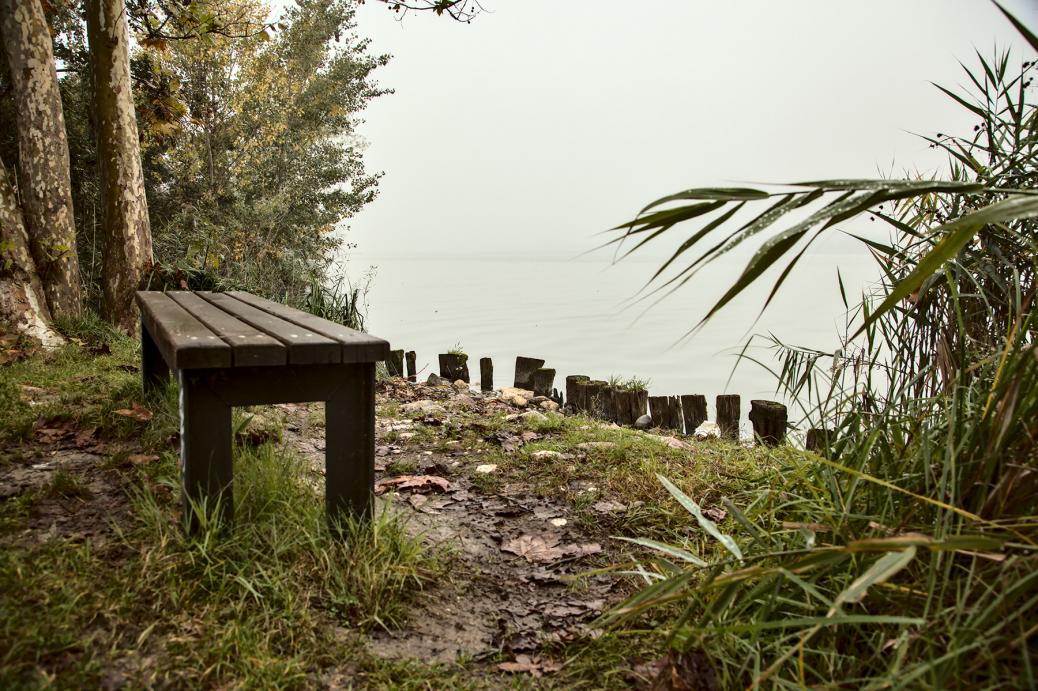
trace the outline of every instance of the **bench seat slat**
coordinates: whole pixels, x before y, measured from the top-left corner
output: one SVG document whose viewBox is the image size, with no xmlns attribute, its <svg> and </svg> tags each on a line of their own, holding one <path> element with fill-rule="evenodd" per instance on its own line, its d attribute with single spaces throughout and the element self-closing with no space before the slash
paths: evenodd
<svg viewBox="0 0 1038 691">
<path fill-rule="evenodd" d="M 137 302 L 146 327 L 153 338 L 168 366 L 173 369 L 217 368 L 232 366 L 232 352 L 230 346 L 181 306 L 162 292 L 137 292 Z"/>
<path fill-rule="evenodd" d="M 342 345 L 342 363 L 371 362 L 384 360 L 389 356 L 390 344 L 385 340 L 319 317 L 298 309 L 241 291 L 231 291 L 227 293 L 244 303 L 282 319 L 291 322 L 336 341 Z"/>
<path fill-rule="evenodd" d="M 288 361 L 288 352 L 284 344 L 247 323 L 236 318 L 191 291 L 168 291 L 167 295 L 216 334 L 232 348 L 233 367 L 252 366 L 268 366 L 285 365 Z"/>
<path fill-rule="evenodd" d="M 339 343 L 297 324 L 279 318 L 267 312 L 245 303 L 227 294 L 204 291 L 198 291 L 197 294 L 236 319 L 240 320 L 278 340 L 288 349 L 288 364 L 329 364 L 341 362 L 341 348 Z"/>
</svg>

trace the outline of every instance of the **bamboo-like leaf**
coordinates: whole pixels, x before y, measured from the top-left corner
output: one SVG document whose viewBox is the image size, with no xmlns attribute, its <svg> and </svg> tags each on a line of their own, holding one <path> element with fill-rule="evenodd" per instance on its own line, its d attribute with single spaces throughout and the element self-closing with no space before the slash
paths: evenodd
<svg viewBox="0 0 1038 691">
<path fill-rule="evenodd" d="M 657 474 L 658 479 L 675 499 L 688 511 L 694 516 L 701 527 L 739 560 L 743 559 L 742 552 L 733 538 L 720 532 L 715 522 L 706 517 L 702 512 L 698 504 L 662 475 Z"/>
<path fill-rule="evenodd" d="M 652 202 L 640 211 L 639 216 L 647 211 L 660 205 L 675 201 L 694 200 L 735 201 L 744 201 L 765 199 L 773 195 L 764 191 L 751 188 L 694 188 L 663 197 Z"/>
<path fill-rule="evenodd" d="M 1009 198 L 974 211 L 940 227 L 935 232 L 946 234 L 928 253 L 921 258 L 912 272 L 888 294 L 885 300 L 868 317 L 854 335 L 858 336 L 880 317 L 916 290 L 944 264 L 953 259 L 984 225 L 1038 217 L 1038 198 L 1029 196 L 1013 196 Z"/>
<path fill-rule="evenodd" d="M 615 536 L 613 539 L 620 540 L 652 549 L 700 567 L 706 567 L 710 565 L 705 561 L 686 550 L 649 539 L 643 538 L 631 538 Z"/>
<path fill-rule="evenodd" d="M 842 591 L 838 595 L 834 600 L 828 616 L 835 616 L 843 605 L 860 602 L 865 596 L 871 587 L 885 582 L 909 565 L 916 555 L 916 546 L 910 546 L 901 551 L 887 553 Z"/>
</svg>

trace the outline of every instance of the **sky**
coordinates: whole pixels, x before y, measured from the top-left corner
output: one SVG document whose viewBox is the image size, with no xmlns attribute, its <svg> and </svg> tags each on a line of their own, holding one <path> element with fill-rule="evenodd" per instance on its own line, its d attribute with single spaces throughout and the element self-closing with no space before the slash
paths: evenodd
<svg viewBox="0 0 1038 691">
<path fill-rule="evenodd" d="M 958 89 L 967 82 L 958 61 L 974 67 L 977 50 L 987 55 L 996 47 L 1013 49 L 1014 63 L 1034 58 L 1013 28 L 987 0 L 769 0 L 594 0 L 482 0 L 487 10 L 466 25 L 424 13 L 411 13 L 401 21 L 381 3 L 370 0 L 358 9 L 358 34 L 372 39 L 372 52 L 393 54 L 390 64 L 376 73 L 377 81 L 396 92 L 375 100 L 361 116 L 368 169 L 384 171 L 379 198 L 350 221 L 346 237 L 358 256 L 535 256 L 569 259 L 592 248 L 603 239 L 596 233 L 630 219 L 646 202 L 688 187 L 933 172 L 944 168 L 945 160 L 914 134 L 969 131 L 974 123 L 930 82 Z M 1005 6 L 1029 26 L 1038 26 L 1038 1 L 1006 0 Z"/>
</svg>

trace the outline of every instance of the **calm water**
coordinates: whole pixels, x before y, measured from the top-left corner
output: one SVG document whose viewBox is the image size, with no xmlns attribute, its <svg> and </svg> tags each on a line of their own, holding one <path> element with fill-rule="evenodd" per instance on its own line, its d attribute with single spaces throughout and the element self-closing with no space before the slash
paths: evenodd
<svg viewBox="0 0 1038 691">
<path fill-rule="evenodd" d="M 570 373 L 606 379 L 611 375 L 648 379 L 651 394 L 706 394 L 712 410 L 713 395 L 733 392 L 745 397 L 777 398 L 773 376 L 758 365 L 743 361 L 733 373 L 737 352 L 750 334 L 770 331 L 786 342 L 831 350 L 837 346 L 836 329 L 844 324 L 844 310 L 835 278 L 839 265 L 849 294 L 857 294 L 876 274 L 869 260 L 860 256 L 826 255 L 805 258 L 764 316 L 754 325 L 770 283 L 737 300 L 692 337 L 681 339 L 738 274 L 745 262 L 714 266 L 677 292 L 651 307 L 649 302 L 628 306 L 630 300 L 659 264 L 653 260 L 628 261 L 613 265 L 606 259 L 572 259 L 564 257 L 431 259 L 354 255 L 348 269 L 353 277 L 369 266 L 378 267 L 368 295 L 368 328 L 373 334 L 389 339 L 393 347 L 416 351 L 421 376 L 438 370 L 437 355 L 459 344 L 469 355 L 473 381 L 479 378 L 478 358 L 493 357 L 495 386 L 511 385 L 516 354 L 542 358 L 557 371 L 556 386 Z M 771 352 L 760 348 L 754 354 L 771 366 L 776 362 Z"/>
</svg>

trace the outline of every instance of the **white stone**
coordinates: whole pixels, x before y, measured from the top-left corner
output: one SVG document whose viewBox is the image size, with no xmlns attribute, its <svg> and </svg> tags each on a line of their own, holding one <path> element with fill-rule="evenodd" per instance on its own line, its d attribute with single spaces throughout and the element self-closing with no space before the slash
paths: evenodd
<svg viewBox="0 0 1038 691">
<path fill-rule="evenodd" d="M 551 400 L 545 400 L 540 403 L 539 407 L 547 411 L 551 412 L 555 412 L 559 410 L 560 406 L 555 401 Z"/>
<path fill-rule="evenodd" d="M 495 464 L 481 464 L 483 465 L 478 465 L 475 469 L 477 473 L 488 474 L 496 471 L 498 466 Z"/>
<path fill-rule="evenodd" d="M 561 527 L 566 525 L 568 521 L 564 518 L 552 518 L 549 522 L 552 526 L 557 527 Z"/>
<path fill-rule="evenodd" d="M 721 434 L 720 427 L 715 422 L 709 421 L 705 421 L 696 428 L 693 436 L 697 439 L 702 440 L 714 438 L 720 438 Z"/>
<path fill-rule="evenodd" d="M 402 413 L 410 415 L 420 414 L 427 415 L 441 415 L 447 413 L 442 405 L 432 400 L 426 399 L 403 404 L 400 408 Z"/>
<path fill-rule="evenodd" d="M 541 423 L 546 422 L 548 418 L 544 415 L 536 411 L 529 411 L 519 416 L 521 420 L 528 424 L 535 423 Z"/>
<path fill-rule="evenodd" d="M 557 451 L 549 450 L 539 450 L 531 453 L 530 457 L 535 460 L 542 461 L 562 458 L 563 454 Z"/>
</svg>

